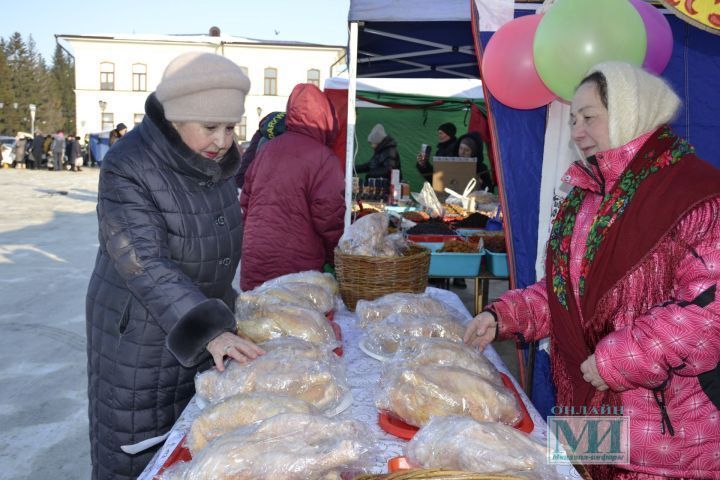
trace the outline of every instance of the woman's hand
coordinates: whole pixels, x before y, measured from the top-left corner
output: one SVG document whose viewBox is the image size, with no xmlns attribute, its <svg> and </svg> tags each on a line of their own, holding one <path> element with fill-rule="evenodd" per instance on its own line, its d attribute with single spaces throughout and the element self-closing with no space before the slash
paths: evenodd
<svg viewBox="0 0 720 480">
<path fill-rule="evenodd" d="M 608 390 L 608 386 L 600 375 L 596 363 L 594 354 L 590 356 L 581 364 L 580 369 L 583 374 L 583 379 L 587 382 L 592 384 L 597 390 L 602 391 Z"/>
<path fill-rule="evenodd" d="M 493 315 L 488 312 L 482 312 L 471 321 L 466 329 L 464 336 L 464 342 L 469 345 L 476 347 L 481 351 L 489 344 L 492 342 L 495 337 L 497 327 L 497 323 Z"/>
<path fill-rule="evenodd" d="M 226 355 L 241 363 L 245 363 L 256 358 L 265 353 L 262 349 L 252 342 L 242 338 L 230 332 L 226 332 L 221 334 L 209 342 L 206 348 L 211 354 L 216 367 L 220 372 L 224 371 L 224 365 L 223 360 Z"/>
<path fill-rule="evenodd" d="M 424 154 L 425 153 L 419 153 L 418 155 L 417 153 L 416 159 L 417 163 L 422 167 L 425 167 L 427 160 Z"/>
</svg>

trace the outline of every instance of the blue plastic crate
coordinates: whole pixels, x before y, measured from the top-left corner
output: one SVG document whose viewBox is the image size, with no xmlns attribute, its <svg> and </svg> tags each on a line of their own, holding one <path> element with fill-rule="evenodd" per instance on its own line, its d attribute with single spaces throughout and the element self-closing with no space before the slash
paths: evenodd
<svg viewBox="0 0 720 480">
<path fill-rule="evenodd" d="M 475 253 L 439 253 L 432 250 L 428 276 L 433 277 L 473 277 L 477 276 L 480 270 L 480 266 L 483 252 Z"/>
<path fill-rule="evenodd" d="M 508 264 L 507 253 L 498 253 L 486 251 L 487 257 L 488 269 L 490 272 L 492 274 L 499 277 L 507 277 L 509 272 L 508 268 Z"/>
</svg>

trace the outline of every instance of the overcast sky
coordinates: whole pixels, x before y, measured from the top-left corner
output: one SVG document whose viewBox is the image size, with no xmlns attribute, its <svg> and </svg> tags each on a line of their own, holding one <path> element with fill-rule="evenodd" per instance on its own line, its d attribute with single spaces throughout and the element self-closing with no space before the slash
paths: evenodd
<svg viewBox="0 0 720 480">
<path fill-rule="evenodd" d="M 39 50 L 49 64 L 55 47 L 55 34 L 131 33 L 144 34 L 206 34 L 211 26 L 218 26 L 224 34 L 267 40 L 289 40 L 338 45 L 347 45 L 347 17 L 350 0 L 122 0 L 108 1 L 92 0 L 62 1 L 36 0 L 32 2 L 13 1 L 3 5 L 0 26 L 0 37 L 6 39 L 16 31 L 21 33 L 25 40 L 31 33 Z"/>
</svg>

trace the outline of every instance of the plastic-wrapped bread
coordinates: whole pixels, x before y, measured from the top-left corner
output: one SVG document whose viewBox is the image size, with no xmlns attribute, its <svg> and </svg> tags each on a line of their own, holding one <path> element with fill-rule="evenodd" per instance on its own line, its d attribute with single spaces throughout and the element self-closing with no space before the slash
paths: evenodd
<svg viewBox="0 0 720 480">
<path fill-rule="evenodd" d="M 287 336 L 274 339 L 258 344 L 266 352 L 274 352 L 282 349 L 282 353 L 277 353 L 277 355 L 282 355 L 289 358 L 303 357 L 314 360 L 332 362 L 338 362 L 337 356 L 331 351 L 336 347 L 332 345 L 312 343 L 296 337 Z"/>
<path fill-rule="evenodd" d="M 353 223 L 345 232 L 340 239 L 338 245 L 338 249 L 344 254 L 364 256 L 378 256 L 383 250 L 385 246 L 385 240 L 389 223 L 387 215 L 383 213 L 374 213 L 362 217 Z"/>
<path fill-rule="evenodd" d="M 250 314 L 254 308 L 277 304 L 302 307 L 315 310 L 323 314 L 335 309 L 336 298 L 322 286 L 310 283 L 288 282 L 288 283 L 275 285 L 267 287 L 260 287 L 248 292 L 241 292 L 236 301 L 236 313 L 240 316 Z"/>
<path fill-rule="evenodd" d="M 248 338 L 258 344 L 276 338 L 287 336 L 296 337 L 314 343 L 329 345 L 336 345 L 337 341 L 333 330 L 324 315 L 315 310 L 291 305 L 270 304 L 240 313 L 236 313 L 238 334 Z"/>
<path fill-rule="evenodd" d="M 416 434 L 403 450 L 411 466 L 427 468 L 441 468 L 477 472 L 490 475 L 507 475 L 536 480 L 559 480 L 564 478 L 546 461 L 547 449 L 546 444 L 537 442 L 524 433 L 506 425 L 488 422 L 479 422 L 467 417 L 452 416 L 434 418 Z"/>
<path fill-rule="evenodd" d="M 406 339 L 417 337 L 423 337 L 444 338 L 450 341 L 461 342 L 463 338 L 464 328 L 459 322 L 448 317 L 427 317 L 416 314 L 404 313 L 395 313 L 382 320 L 370 325 L 363 337 L 363 344 L 371 352 L 384 357 L 392 356 Z"/>
<path fill-rule="evenodd" d="M 445 318 L 463 322 L 464 315 L 451 307 L 444 304 L 427 294 L 393 293 L 372 301 L 362 300 L 357 301 L 356 311 L 360 326 L 364 327 L 380 321 L 396 313 L 414 314 L 430 318 Z"/>
<path fill-rule="evenodd" d="M 300 272 L 285 275 L 269 280 L 260 286 L 267 286 L 284 285 L 288 283 L 306 283 L 320 286 L 326 290 L 331 296 L 335 296 L 339 294 L 339 287 L 337 282 L 331 274 L 312 270 L 308 271 Z"/>
<path fill-rule="evenodd" d="M 401 342 L 399 347 L 392 359 L 392 363 L 403 363 L 410 367 L 423 365 L 457 367 L 472 371 L 484 379 L 502 386 L 502 380 L 498 370 L 481 352 L 461 342 L 451 341 L 444 338 L 410 337 Z"/>
<path fill-rule="evenodd" d="M 388 411 L 409 424 L 422 427 L 434 416 L 459 415 L 468 416 L 480 421 L 494 421 L 514 425 L 521 419 L 521 411 L 513 392 L 506 387 L 489 382 L 478 375 L 462 368 L 451 367 L 418 366 L 412 368 L 399 364 L 385 371 L 381 379 L 376 405 L 379 409 Z"/>
<path fill-rule="evenodd" d="M 311 479 L 340 480 L 342 471 L 368 469 L 372 464 L 374 436 L 367 426 L 355 420 L 338 421 L 315 415 L 290 413 L 277 415 L 262 422 L 245 426 L 215 439 L 189 462 L 176 465 L 163 474 L 162 480 L 307 480 Z"/>
<path fill-rule="evenodd" d="M 244 364 L 234 361 L 229 362 L 224 371 L 209 370 L 197 375 L 195 381 L 196 391 L 202 400 L 215 404 L 227 398 L 241 393 L 256 392 L 266 392 L 287 395 L 306 401 L 321 411 L 331 411 L 339 405 L 349 391 L 345 370 L 339 359 L 319 349 L 313 356 L 298 356 L 290 349 L 279 348 L 270 351 L 254 360 Z"/>
<path fill-rule="evenodd" d="M 219 403 L 203 410 L 193 422 L 186 440 L 186 445 L 193 456 L 197 455 L 210 441 L 226 433 L 245 425 L 269 418 L 282 413 L 316 413 L 316 409 L 308 403 L 302 400 L 284 395 L 264 393 L 244 393 L 230 397 Z"/>
</svg>

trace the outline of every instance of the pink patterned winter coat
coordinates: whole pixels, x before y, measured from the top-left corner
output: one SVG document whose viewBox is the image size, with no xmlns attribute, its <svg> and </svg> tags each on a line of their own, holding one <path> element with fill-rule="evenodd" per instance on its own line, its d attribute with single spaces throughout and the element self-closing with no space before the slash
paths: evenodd
<svg viewBox="0 0 720 480">
<path fill-rule="evenodd" d="M 594 353 L 599 372 L 609 387 L 619 393 L 620 402 L 630 420 L 630 464 L 621 467 L 634 473 L 619 474 L 616 478 L 645 479 L 660 477 L 720 479 L 720 412 L 701 386 L 697 376 L 716 369 L 720 360 L 720 298 L 715 297 L 715 289 L 720 280 L 720 196 L 696 206 L 661 241 L 649 260 L 630 272 L 615 285 L 609 298 L 613 305 L 615 330 L 600 341 Z M 499 339 L 520 336 L 529 342 L 549 336 L 551 329 L 545 278 L 528 288 L 508 292 L 491 305 L 499 318 Z M 588 233 L 603 196 L 600 184 L 578 165 L 573 165 L 563 178 L 565 182 L 588 192 L 577 216 L 571 242 L 570 273 L 575 299 L 579 300 L 578 281 Z M 605 190 L 612 188 L 637 151 L 648 138 L 648 133 L 621 147 L 597 154 L 598 165 L 593 172 L 597 178 L 605 178 Z M 672 264 L 678 264 L 671 273 L 673 287 L 662 304 L 634 310 L 633 305 L 642 305 L 643 296 L 657 284 L 658 276 Z M 662 389 L 667 413 L 674 435 L 662 427 L 661 409 L 654 395 Z M 705 292 L 701 305 L 688 304 Z M 682 260 L 668 263 L 663 256 Z"/>
</svg>

